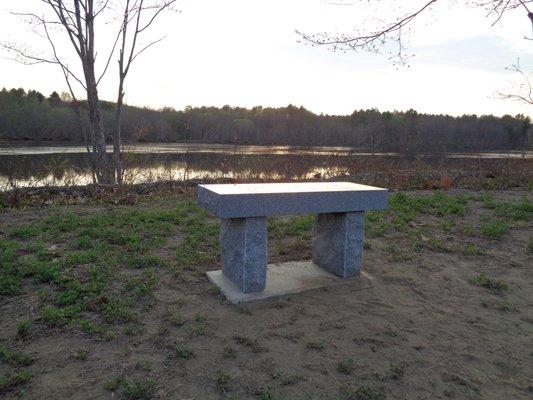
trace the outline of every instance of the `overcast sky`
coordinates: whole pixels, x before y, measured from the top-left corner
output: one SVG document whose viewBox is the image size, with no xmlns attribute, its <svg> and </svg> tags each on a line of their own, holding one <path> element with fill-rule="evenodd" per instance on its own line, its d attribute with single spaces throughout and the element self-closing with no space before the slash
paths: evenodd
<svg viewBox="0 0 533 400">
<path fill-rule="evenodd" d="M 378 108 L 382 110 L 404 110 L 413 108 L 421 112 L 453 114 L 524 114 L 533 116 L 533 107 L 498 98 L 497 93 L 511 90 L 518 77 L 505 69 L 519 59 L 525 70 L 533 70 L 533 44 L 523 38 L 531 33 L 531 25 L 522 9 L 507 15 L 494 26 L 483 10 L 452 6 L 460 2 L 443 0 L 413 26 L 408 43 L 408 52 L 415 54 L 407 67 L 392 66 L 386 56 L 356 53 L 336 53 L 322 47 L 313 47 L 299 43 L 296 29 L 306 32 L 347 32 L 377 17 L 388 19 L 393 13 L 414 9 L 424 0 L 404 0 L 400 10 L 369 6 L 367 1 L 346 0 L 183 0 L 179 4 L 180 12 L 166 15 L 150 33 L 150 38 L 166 35 L 164 41 L 144 54 L 134 66 L 128 79 L 126 100 L 130 104 L 158 108 L 166 106 L 182 109 L 187 105 L 284 106 L 290 103 L 303 106 L 317 113 L 346 114 L 361 108 Z M 6 58 L 5 51 L 0 61 L 0 86 L 34 88 L 48 95 L 54 90 L 65 91 L 66 86 L 57 67 L 44 65 L 22 66 Z M 38 0 L 0 1 L 0 41 L 24 43 L 35 51 L 47 52 L 46 43 L 18 18 L 11 15 L 9 11 L 33 11 L 40 14 L 46 11 Z M 115 70 L 111 70 L 109 77 L 102 81 L 100 89 L 101 97 L 113 101 L 116 95 Z M 111 25 L 106 25 L 98 38 L 99 59 L 102 63 L 112 35 Z M 70 66 L 77 65 L 66 41 L 60 47 Z"/>
</svg>

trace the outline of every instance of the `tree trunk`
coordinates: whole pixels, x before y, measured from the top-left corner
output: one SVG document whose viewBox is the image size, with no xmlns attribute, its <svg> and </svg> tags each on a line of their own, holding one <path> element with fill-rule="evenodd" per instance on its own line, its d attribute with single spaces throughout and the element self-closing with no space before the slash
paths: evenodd
<svg viewBox="0 0 533 400">
<path fill-rule="evenodd" d="M 119 185 L 123 183 L 123 171 L 121 153 L 122 131 L 123 100 L 124 99 L 123 82 L 123 78 L 121 78 L 119 84 L 119 90 L 117 100 L 116 110 L 115 117 L 115 123 L 116 131 L 113 137 L 113 147 L 114 165 L 116 181 Z"/>
<path fill-rule="evenodd" d="M 106 150 L 106 145 L 104 128 L 101 113 L 97 86 L 94 71 L 94 62 L 89 61 L 85 63 L 85 74 L 87 85 L 87 97 L 89 112 L 89 120 L 94 137 L 96 154 L 95 157 L 97 173 L 100 183 L 108 184 L 113 183 L 108 165 Z"/>
</svg>

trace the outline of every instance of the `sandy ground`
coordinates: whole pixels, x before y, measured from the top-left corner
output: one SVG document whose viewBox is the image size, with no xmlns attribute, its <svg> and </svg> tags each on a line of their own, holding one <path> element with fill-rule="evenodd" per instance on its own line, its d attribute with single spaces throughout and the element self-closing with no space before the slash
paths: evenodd
<svg viewBox="0 0 533 400">
<path fill-rule="evenodd" d="M 464 217 L 454 217 L 454 227 L 446 233 L 437 228 L 443 218 L 421 214 L 414 223 L 427 229 L 425 236 L 438 238 L 445 248 L 413 250 L 412 238 L 400 231 L 369 239 L 364 254 L 364 269 L 374 278 L 372 288 L 358 291 L 347 285 L 238 306 L 228 304 L 205 278 L 203 272 L 220 267 L 206 264 L 185 270 L 185 276 L 177 277 L 168 269 L 158 269 L 159 282 L 153 292 L 153 297 L 135 324 L 107 325 L 105 335 L 96 337 L 76 329 L 39 327 L 26 338 L 17 337 L 17 325 L 23 318 L 38 319 L 39 299 L 35 291 L 13 297 L 0 297 L 0 337 L 3 344 L 28 353 L 35 360 L 29 368 L 34 376 L 28 384 L 0 394 L 1 398 L 60 399 L 151 398 L 158 399 L 355 399 L 533 399 L 533 257 L 525 248 L 533 236 L 533 224 L 531 220 L 513 227 L 499 240 L 490 240 L 470 231 L 488 211 L 479 200 L 468 204 L 471 211 Z M 272 261 L 309 259 L 311 243 L 308 236 L 272 241 L 269 251 Z M 152 377 L 158 383 L 149 397 L 113 389 L 112 379 L 120 376 L 139 381 Z M 49 212 L 45 209 L 0 213 L 0 225 L 6 227 L 37 220 Z M 472 279 L 481 272 L 508 284 L 508 290 L 493 290 L 473 284 Z M 496 200 L 517 200 L 528 193 L 521 190 L 491 192 Z M 487 249 L 484 255 L 464 255 L 463 250 L 467 243 L 475 243 Z M 183 325 L 169 322 L 169 316 L 177 312 L 184 318 Z M 0 376 L 12 371 L 12 366 L 0 360 Z M 172 252 L 164 247 L 158 253 L 172 261 Z M 86 359 L 73 355 L 76 349 L 86 349 Z M 172 203 L 161 200 L 157 204 L 164 207 Z M 91 213 L 91 206 L 85 204 L 83 211 Z M 169 243 L 180 238 L 168 237 Z M 152 207 L 150 203 L 135 207 Z"/>
</svg>

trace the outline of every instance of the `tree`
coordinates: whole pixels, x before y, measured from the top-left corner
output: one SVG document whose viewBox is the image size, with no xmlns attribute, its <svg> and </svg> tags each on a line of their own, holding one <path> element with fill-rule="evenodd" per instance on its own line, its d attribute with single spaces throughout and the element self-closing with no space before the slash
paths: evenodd
<svg viewBox="0 0 533 400">
<path fill-rule="evenodd" d="M 75 84 L 82 88 L 87 100 L 91 149 L 86 147 L 93 157 L 96 180 L 101 183 L 121 182 L 120 141 L 124 92 L 124 82 L 133 61 L 143 52 L 161 39 L 150 42 L 139 50 L 139 35 L 151 26 L 160 14 L 169 8 L 177 0 L 128 0 L 124 1 L 118 0 L 42 0 L 50 14 L 41 16 L 34 12 L 18 13 L 40 29 L 49 46 L 51 54 L 48 58 L 26 50 L 24 46 L 17 44 L 3 44 L 4 48 L 14 54 L 16 60 L 28 64 L 38 64 L 45 63 L 58 65 L 61 69 L 73 100 L 77 102 Z M 108 70 L 110 62 L 119 48 L 119 85 L 113 141 L 114 145 L 114 164 L 112 168 L 107 158 L 106 147 L 106 131 L 103 124 L 101 105 L 98 90 L 99 85 Z M 116 10 L 121 10 L 118 15 L 119 25 L 101 73 L 96 72 L 96 53 L 105 54 L 104 48 L 97 52 L 97 37 L 98 23 L 107 14 L 111 21 L 116 20 Z M 58 51 L 60 40 L 53 28 L 59 26 L 63 34 L 81 64 L 81 71 L 75 68 L 71 68 Z M 127 28 L 134 26 L 132 36 Z"/>
</svg>

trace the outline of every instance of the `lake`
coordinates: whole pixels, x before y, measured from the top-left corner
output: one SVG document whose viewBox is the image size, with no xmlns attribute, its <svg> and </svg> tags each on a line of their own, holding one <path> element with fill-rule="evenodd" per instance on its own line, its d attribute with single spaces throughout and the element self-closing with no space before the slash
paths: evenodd
<svg viewBox="0 0 533 400">
<path fill-rule="evenodd" d="M 267 146 L 190 143 L 144 143 L 124 146 L 125 183 L 140 183 L 167 180 L 215 180 L 220 179 L 243 180 L 302 180 L 316 178 L 355 177 L 360 180 L 369 174 L 396 172 L 412 173 L 439 168 L 449 168 L 458 171 L 474 164 L 488 163 L 492 160 L 508 160 L 533 159 L 533 152 L 513 152 L 505 153 L 491 152 L 468 154 L 454 153 L 443 156 L 409 156 L 392 153 L 372 153 L 347 147 L 311 147 Z M 0 190 L 22 187 L 81 185 L 92 183 L 88 153 L 84 146 L 49 143 L 0 142 Z"/>
</svg>

